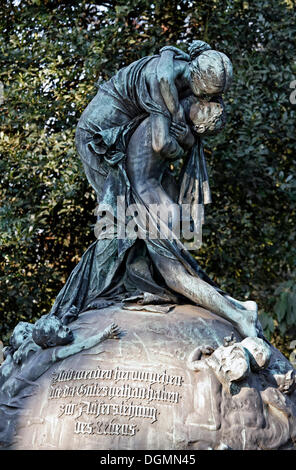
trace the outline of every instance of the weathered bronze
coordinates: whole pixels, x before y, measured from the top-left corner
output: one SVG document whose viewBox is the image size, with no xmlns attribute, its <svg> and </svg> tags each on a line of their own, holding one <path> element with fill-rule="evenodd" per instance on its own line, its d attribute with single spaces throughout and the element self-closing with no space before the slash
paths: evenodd
<svg viewBox="0 0 296 470">
<path fill-rule="evenodd" d="M 172 208 L 170 225 L 160 216 L 160 234 L 170 230 L 174 234 L 181 217 L 180 206 L 183 202 L 200 205 L 210 202 L 210 194 L 201 136 L 221 131 L 225 122 L 224 105 L 221 96 L 229 87 L 232 76 L 231 62 L 225 54 L 212 50 L 209 45 L 201 41 L 195 41 L 190 48 L 190 56 L 173 47 L 167 47 L 161 50 L 159 55 L 143 58 L 122 69 L 109 81 L 100 86 L 97 94 L 84 111 L 78 124 L 76 135 L 77 148 L 82 159 L 87 177 L 96 192 L 99 204 L 116 207 L 118 197 L 124 198 L 126 207 L 133 205 L 140 207 L 137 221 L 141 237 L 135 238 L 98 239 L 82 257 L 54 304 L 51 313 L 62 318 L 73 305 L 80 311 L 100 304 L 100 298 L 122 299 L 129 294 L 149 293 L 170 298 L 177 296 L 182 304 L 184 297 L 231 321 L 244 336 L 256 336 L 261 332 L 257 317 L 257 306 L 255 302 L 239 302 L 222 292 L 202 270 L 178 238 L 153 237 L 146 231 L 145 220 L 157 220 L 153 207 Z M 170 163 L 183 158 L 183 171 L 178 182 L 169 174 Z M 120 217 L 115 213 L 115 224 Z"/>
<path fill-rule="evenodd" d="M 231 84 L 232 68 L 229 58 L 202 41 L 193 41 L 188 54 L 174 47 L 165 47 L 156 55 L 142 58 L 122 69 L 108 82 L 100 84 L 98 92 L 82 114 L 76 130 L 76 144 L 88 179 L 98 198 L 96 233 L 97 239 L 84 254 L 59 294 L 51 310 L 33 325 L 25 322 L 17 325 L 4 352 L 4 361 L 0 368 L 0 447 L 23 449 L 263 449 L 293 448 L 296 434 L 295 372 L 292 366 L 264 337 L 257 315 L 257 304 L 252 301 L 240 302 L 222 291 L 201 268 L 189 251 L 196 246 L 195 236 L 204 221 L 204 205 L 211 201 L 211 196 L 202 139 L 222 130 L 227 118 L 222 96 Z M 171 170 L 172 166 L 181 169 L 175 177 Z M 187 231 L 180 233 L 180 224 L 187 224 Z"/>
</svg>

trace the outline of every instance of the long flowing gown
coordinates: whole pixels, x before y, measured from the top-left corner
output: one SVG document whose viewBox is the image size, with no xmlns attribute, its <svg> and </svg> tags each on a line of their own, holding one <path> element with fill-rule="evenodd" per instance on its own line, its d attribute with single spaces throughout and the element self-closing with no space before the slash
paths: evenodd
<svg viewBox="0 0 296 470">
<path fill-rule="evenodd" d="M 130 183 L 126 170 L 126 158 L 129 139 L 139 124 L 150 114 L 159 114 L 171 118 L 167 108 L 152 100 L 149 87 L 149 74 L 154 73 L 159 56 L 149 56 L 141 59 L 120 70 L 114 77 L 100 86 L 96 95 L 84 111 L 79 121 L 76 132 L 76 145 L 84 166 L 85 173 L 90 183 L 96 191 L 98 200 L 102 204 L 107 204 L 114 208 L 115 220 L 117 216 L 116 212 L 117 196 L 124 197 L 126 207 L 135 202 L 145 205 Z M 149 292 L 158 303 L 182 301 L 182 297 L 168 288 L 164 279 L 149 256 L 151 250 L 168 258 L 178 259 L 190 274 L 198 276 L 222 292 L 216 285 L 202 270 L 196 261 L 178 240 L 168 239 L 152 239 L 126 238 L 120 239 L 116 237 L 112 239 L 97 239 L 86 251 L 58 295 L 50 313 L 62 318 L 73 305 L 81 312 L 98 299 L 120 299 Z M 190 153 L 182 181 L 182 202 L 202 204 L 209 201 L 208 178 L 201 140 Z"/>
</svg>

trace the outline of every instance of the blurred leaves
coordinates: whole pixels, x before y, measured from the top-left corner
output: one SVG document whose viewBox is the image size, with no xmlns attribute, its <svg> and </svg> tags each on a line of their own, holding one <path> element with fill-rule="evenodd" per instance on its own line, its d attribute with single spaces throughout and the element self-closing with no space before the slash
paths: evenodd
<svg viewBox="0 0 296 470">
<path fill-rule="evenodd" d="M 217 0 L 211 1 L 157 0 L 152 3 L 147 0 L 91 2 L 83 0 L 26 0 L 18 1 L 3 0 L 0 22 L 0 80 L 4 87 L 4 100 L 0 100 L 0 197 L 1 205 L 0 306 L 1 314 L 0 337 L 5 339 L 10 330 L 21 320 L 33 321 L 48 311 L 61 287 L 84 251 L 94 239 L 93 233 L 95 196 L 85 177 L 75 146 L 75 127 L 82 112 L 96 92 L 95 83 L 109 79 L 118 69 L 143 56 L 156 53 L 166 44 L 176 45 L 184 50 L 193 39 L 203 39 L 231 57 L 234 69 L 233 85 L 225 97 L 229 122 L 222 134 L 205 142 L 213 200 L 212 206 L 206 206 L 206 220 L 203 233 L 203 246 L 196 256 L 202 266 L 229 294 L 241 299 L 250 298 L 259 302 L 261 319 L 267 334 L 274 339 L 291 335 L 295 321 L 295 299 L 294 295 L 296 247 L 295 105 L 290 104 L 290 84 L 296 77 L 295 39 L 296 35 L 295 1 L 269 0 Z"/>
<path fill-rule="evenodd" d="M 279 327 L 280 333 L 284 335 L 292 328 L 294 335 L 296 332 L 296 279 L 295 279 L 280 284 L 275 291 L 275 293 L 277 300 L 275 305 L 274 310 Z"/>
</svg>

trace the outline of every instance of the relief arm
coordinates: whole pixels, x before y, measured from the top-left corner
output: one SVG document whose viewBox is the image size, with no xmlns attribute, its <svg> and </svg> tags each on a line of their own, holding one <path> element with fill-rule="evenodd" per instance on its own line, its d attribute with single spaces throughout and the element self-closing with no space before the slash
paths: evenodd
<svg viewBox="0 0 296 470">
<path fill-rule="evenodd" d="M 107 339 L 119 339 L 119 334 L 120 332 L 118 326 L 113 323 L 104 330 L 104 331 L 96 335 L 94 335 L 84 340 L 75 343 L 75 342 L 67 346 L 62 347 L 58 349 L 55 355 L 56 361 L 61 360 L 80 352 L 91 348 L 99 344 Z"/>
</svg>

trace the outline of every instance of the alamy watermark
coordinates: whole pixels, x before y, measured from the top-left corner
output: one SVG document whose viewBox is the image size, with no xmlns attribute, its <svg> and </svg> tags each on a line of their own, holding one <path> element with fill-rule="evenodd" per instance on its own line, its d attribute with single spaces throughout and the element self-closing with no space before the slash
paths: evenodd
<svg viewBox="0 0 296 470">
<path fill-rule="evenodd" d="M 202 226 L 204 219 L 204 206 L 201 204 L 150 204 L 146 205 L 137 203 L 126 205 L 126 201 L 124 196 L 118 196 L 117 199 L 116 209 L 108 204 L 100 203 L 95 210 L 95 214 L 97 217 L 97 222 L 94 229 L 97 239 L 137 239 L 135 238 L 155 240 L 159 239 L 180 240 L 188 250 L 195 250 L 201 247 L 202 241 Z"/>
</svg>

